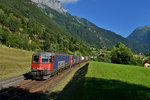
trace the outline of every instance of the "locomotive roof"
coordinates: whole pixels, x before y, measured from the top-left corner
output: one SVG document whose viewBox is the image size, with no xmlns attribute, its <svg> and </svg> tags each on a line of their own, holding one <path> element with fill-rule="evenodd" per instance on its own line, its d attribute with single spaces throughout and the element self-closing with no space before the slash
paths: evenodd
<svg viewBox="0 0 150 100">
<path fill-rule="evenodd" d="M 57 52 L 53 53 L 55 52 L 36 52 L 32 55 L 50 55 L 48 56 L 55 55 L 60 55 L 65 56 L 69 56 L 70 54 L 61 53 Z"/>
<path fill-rule="evenodd" d="M 56 55 L 54 53 L 46 52 L 36 52 L 32 55 Z"/>
</svg>

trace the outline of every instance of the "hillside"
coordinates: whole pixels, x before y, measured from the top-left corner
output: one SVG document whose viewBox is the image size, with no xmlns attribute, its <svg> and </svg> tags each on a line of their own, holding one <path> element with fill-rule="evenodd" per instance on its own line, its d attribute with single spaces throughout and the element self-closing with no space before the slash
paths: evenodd
<svg viewBox="0 0 150 100">
<path fill-rule="evenodd" d="M 52 21 L 50 17 L 49 17 L 44 13 L 29 0 L 0 0 L 0 41 L 1 43 L 11 47 L 22 48 L 27 50 L 31 50 L 42 51 L 49 49 L 64 52 L 74 52 L 79 50 L 79 43 L 81 48 L 80 48 L 83 55 L 90 54 L 90 50 L 88 46 L 77 38 L 72 36 L 62 28 L 58 26 L 55 22 Z M 84 51 L 83 49 L 84 47 Z"/>
<path fill-rule="evenodd" d="M 69 100 L 67 99 L 74 100 L 121 100 L 149 100 L 150 98 L 150 78 L 149 80 L 150 73 L 150 69 L 145 68 L 137 66 L 128 65 L 124 65 L 107 63 L 98 62 L 90 61 L 89 64 L 86 65 L 78 70 L 75 74 L 71 81 L 66 85 L 64 89 L 60 92 L 53 93 L 48 96 L 53 97 L 52 94 L 57 94 L 54 96 L 58 98 L 56 100 L 62 99 L 60 100 Z"/>
<path fill-rule="evenodd" d="M 27 51 L 18 49 L 10 48 L 6 47 L 2 46 L 4 47 L 0 47 L 0 59 L 1 57 L 0 64 L 0 80 L 8 78 L 19 75 L 23 74 L 30 71 L 31 66 L 32 52 Z"/>
<path fill-rule="evenodd" d="M 73 16 L 66 12 L 66 10 L 61 6 L 59 1 L 57 0 L 52 0 L 53 3 L 56 3 L 56 5 L 53 5 L 53 9 L 45 5 L 40 4 L 40 7 L 37 3 L 35 4 L 30 1 L 32 0 L 1 0 L 0 3 L 0 43 L 1 43 L 8 46 L 18 48 L 22 48 L 26 50 L 41 51 L 48 50 L 48 49 L 69 53 L 73 53 L 79 51 L 79 46 L 81 51 L 82 55 L 89 55 L 91 54 L 89 45 L 94 46 L 101 47 L 112 48 L 116 43 L 121 42 L 128 46 L 130 48 L 134 51 L 138 52 L 142 52 L 149 53 L 150 51 L 150 46 L 146 44 L 143 44 L 130 42 L 126 39 L 121 36 L 116 34 L 112 32 L 98 27 L 92 23 L 85 19 Z M 58 11 L 54 10 L 55 6 L 57 8 Z M 59 6 L 57 7 L 57 2 Z M 60 11 L 64 11 L 60 13 L 59 11 Z M 50 0 L 46 0 L 47 2 Z M 78 39 L 80 38 L 81 40 Z"/>
<path fill-rule="evenodd" d="M 127 38 L 129 40 L 134 42 L 146 44 L 150 44 L 150 26 L 143 26 L 145 27 L 140 27 L 134 30 Z"/>
<path fill-rule="evenodd" d="M 76 36 L 80 38 L 82 40 L 91 45 L 94 45 L 100 47 L 105 47 L 109 48 L 113 47 L 113 45 L 121 41 L 121 42 L 126 43 L 127 43 L 127 40 L 121 36 L 116 34 L 115 33 L 98 27 L 94 24 L 85 19 L 78 17 L 70 15 L 72 14 L 66 13 L 60 13 L 56 11 L 55 10 L 50 8 L 51 7 L 44 6 L 42 9 L 45 13 L 51 17 L 55 22 L 63 28 L 67 30 L 66 31 L 70 33 L 74 36 Z"/>
<path fill-rule="evenodd" d="M 61 8 L 59 12 L 58 10 L 59 9 L 55 9 L 56 6 L 52 6 L 52 7 L 47 4 L 41 2 L 44 0 L 40 0 L 39 2 L 36 0 L 36 3 L 35 3 L 38 7 L 42 9 L 43 13 L 44 12 L 60 26 L 66 30 L 66 31 L 70 33 L 74 36 L 76 36 L 82 40 L 86 43 L 90 45 L 95 46 L 102 48 L 104 47 L 107 48 L 111 48 L 116 44 L 119 42 L 121 42 L 128 46 L 128 47 L 132 49 L 132 51 L 139 52 L 143 52 L 148 53 L 150 50 L 150 49 L 149 45 L 140 44 L 138 43 L 134 43 L 129 41 L 125 38 L 111 31 L 104 29 L 103 29 L 99 27 L 87 20 L 86 19 L 74 16 L 73 16 L 67 12 L 60 12 L 61 11 L 64 9 L 63 6 L 58 8 Z M 60 6 L 60 4 L 61 3 L 56 0 L 52 0 L 55 5 L 59 4 Z M 46 0 L 47 3 L 50 0 Z M 33 1 L 35 0 L 31 0 Z"/>
</svg>

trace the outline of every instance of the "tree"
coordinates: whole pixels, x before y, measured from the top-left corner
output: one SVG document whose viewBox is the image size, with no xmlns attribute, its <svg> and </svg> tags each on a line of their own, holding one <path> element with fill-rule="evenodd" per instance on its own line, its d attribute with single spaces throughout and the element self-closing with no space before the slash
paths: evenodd
<svg viewBox="0 0 150 100">
<path fill-rule="evenodd" d="M 124 44 L 120 43 L 118 43 L 113 49 L 111 52 L 111 59 L 112 63 L 125 64 L 133 64 L 134 63 L 134 59 L 133 54 L 129 48 L 127 48 Z"/>
<path fill-rule="evenodd" d="M 0 43 L 3 38 L 2 36 L 4 32 L 2 29 L 2 26 L 0 24 Z"/>
<path fill-rule="evenodd" d="M 4 23 L 6 23 L 4 24 L 10 28 L 10 30 L 15 31 L 19 31 L 20 25 L 21 27 L 21 22 L 20 18 L 17 18 L 16 15 L 15 17 L 13 13 L 10 13 L 8 18 L 6 19 Z"/>
<path fill-rule="evenodd" d="M 100 54 L 97 58 L 98 61 L 101 62 L 106 62 L 110 63 L 111 62 L 110 55 L 111 54 L 106 53 L 108 54 L 102 53 L 104 54 Z"/>
<path fill-rule="evenodd" d="M 4 12 L 1 8 L 0 10 L 0 22 L 3 22 L 4 18 Z"/>
<path fill-rule="evenodd" d="M 6 45 L 12 47 L 19 48 L 20 40 L 20 38 L 18 34 L 16 33 L 12 33 L 14 34 L 9 34 L 6 42 Z"/>
<path fill-rule="evenodd" d="M 28 40 L 29 37 L 28 36 L 24 34 L 25 35 L 20 35 L 19 38 L 20 36 L 19 48 L 27 49 L 28 48 L 28 44 L 29 38 Z"/>
<path fill-rule="evenodd" d="M 34 50 L 33 51 L 37 49 L 38 47 L 36 42 L 32 41 L 31 44 L 28 45 L 28 49 L 30 50 Z"/>
<path fill-rule="evenodd" d="M 47 50 L 51 50 L 51 44 L 52 46 L 50 39 L 50 34 L 46 34 L 46 37 L 44 45 L 44 49 Z"/>
</svg>

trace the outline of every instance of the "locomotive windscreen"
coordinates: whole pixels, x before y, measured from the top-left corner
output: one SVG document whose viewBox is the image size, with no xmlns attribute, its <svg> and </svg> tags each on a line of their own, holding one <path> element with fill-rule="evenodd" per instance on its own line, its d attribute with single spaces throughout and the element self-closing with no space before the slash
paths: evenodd
<svg viewBox="0 0 150 100">
<path fill-rule="evenodd" d="M 42 63 L 48 63 L 49 61 L 49 57 L 47 56 L 42 56 Z"/>
<path fill-rule="evenodd" d="M 33 61 L 34 63 L 38 63 L 39 61 L 39 56 L 33 56 Z"/>
</svg>

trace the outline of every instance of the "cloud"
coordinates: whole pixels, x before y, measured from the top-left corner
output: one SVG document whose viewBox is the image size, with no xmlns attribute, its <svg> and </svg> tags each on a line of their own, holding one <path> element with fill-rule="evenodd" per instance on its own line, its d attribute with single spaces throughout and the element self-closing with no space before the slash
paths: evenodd
<svg viewBox="0 0 150 100">
<path fill-rule="evenodd" d="M 78 1 L 80 0 L 59 0 L 61 3 L 65 4 L 69 3 L 73 3 Z"/>
</svg>

